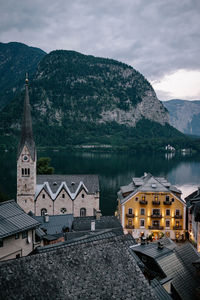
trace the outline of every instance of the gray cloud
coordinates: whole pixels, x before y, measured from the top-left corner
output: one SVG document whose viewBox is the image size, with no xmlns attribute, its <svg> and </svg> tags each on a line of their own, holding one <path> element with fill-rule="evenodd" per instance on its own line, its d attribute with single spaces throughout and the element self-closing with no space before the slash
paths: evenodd
<svg viewBox="0 0 200 300">
<path fill-rule="evenodd" d="M 89 0 L 45 0 L 23 1 L 10 0 L 8 1 L 1 0 L 0 23 L 0 38 L 1 42 L 17 41 L 38 47 L 48 52 L 57 49 L 72 49 L 87 54 L 112 58 L 128 63 L 145 75 L 149 80 L 157 79 L 162 76 L 178 69 L 183 68 L 190 70 L 200 70 L 200 0 L 167 0 L 163 1 L 159 0 L 104 0 L 99 1 Z"/>
</svg>

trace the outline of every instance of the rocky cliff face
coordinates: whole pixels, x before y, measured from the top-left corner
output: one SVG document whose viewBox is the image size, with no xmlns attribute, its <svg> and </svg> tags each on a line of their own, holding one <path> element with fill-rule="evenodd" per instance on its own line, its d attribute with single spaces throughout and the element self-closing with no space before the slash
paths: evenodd
<svg viewBox="0 0 200 300">
<path fill-rule="evenodd" d="M 170 124 L 174 127 L 178 129 L 180 131 L 187 134 L 191 134 L 200 136 L 200 101 L 193 101 L 179 100 L 173 99 L 175 100 L 163 101 L 163 105 L 168 109 L 170 118 Z"/>
<path fill-rule="evenodd" d="M 61 126 L 66 117 L 74 120 L 91 121 L 95 123 L 105 123 L 113 121 L 128 126 L 135 127 L 138 121 L 144 118 L 157 122 L 163 125 L 169 122 L 168 113 L 161 102 L 157 98 L 153 89 L 147 80 L 139 73 L 131 67 L 116 61 L 112 60 L 83 55 L 79 53 L 71 51 L 54 51 L 45 57 L 39 65 L 33 85 L 36 92 L 39 96 L 41 103 L 35 103 L 35 108 L 42 116 L 49 115 L 48 119 L 51 124 L 55 122 Z"/>
</svg>

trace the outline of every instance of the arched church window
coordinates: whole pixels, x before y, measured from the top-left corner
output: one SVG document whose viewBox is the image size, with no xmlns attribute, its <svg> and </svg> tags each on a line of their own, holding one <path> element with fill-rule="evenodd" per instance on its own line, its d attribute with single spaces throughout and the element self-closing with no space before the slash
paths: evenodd
<svg viewBox="0 0 200 300">
<path fill-rule="evenodd" d="M 27 168 L 23 169 L 25 170 L 25 175 L 27 175 Z"/>
<path fill-rule="evenodd" d="M 28 168 L 28 175 L 30 175 L 30 168 Z"/>
<path fill-rule="evenodd" d="M 86 209 L 85 208 L 81 208 L 80 211 L 80 217 L 85 217 L 86 215 Z"/>
<path fill-rule="evenodd" d="M 81 197 L 84 198 L 85 195 L 82 193 Z"/>
<path fill-rule="evenodd" d="M 63 192 L 62 197 L 63 198 L 65 198 L 65 194 Z"/>
<path fill-rule="evenodd" d="M 22 168 L 22 176 L 24 176 L 24 168 Z"/>
<path fill-rule="evenodd" d="M 44 199 L 45 198 L 45 194 L 42 194 L 42 198 Z"/>
<path fill-rule="evenodd" d="M 42 208 L 41 211 L 41 216 L 43 216 L 47 213 L 47 209 L 46 208 Z"/>
</svg>

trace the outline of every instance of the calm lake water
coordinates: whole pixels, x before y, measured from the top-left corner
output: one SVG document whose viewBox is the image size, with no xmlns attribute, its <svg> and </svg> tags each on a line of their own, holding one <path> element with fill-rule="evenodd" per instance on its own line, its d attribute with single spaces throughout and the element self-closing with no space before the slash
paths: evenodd
<svg viewBox="0 0 200 300">
<path fill-rule="evenodd" d="M 166 177 L 170 182 L 182 190 L 183 194 L 183 198 L 196 189 L 200 184 L 200 155 L 190 156 L 180 156 L 168 157 L 164 154 L 160 155 L 156 154 L 140 154 L 136 155 L 130 154 L 91 153 L 73 153 L 62 151 L 57 152 L 49 151 L 38 151 L 38 157 L 48 156 L 52 159 L 51 164 L 55 169 L 55 174 L 98 174 L 100 181 L 100 207 L 104 215 L 113 215 L 117 204 L 117 192 L 121 185 L 125 185 L 131 182 L 132 177 L 137 177 L 142 176 L 145 172 L 149 172 L 153 175 Z M 0 152 L 0 189 L 11 198 L 15 198 L 16 192 L 16 154 L 9 152 Z"/>
</svg>

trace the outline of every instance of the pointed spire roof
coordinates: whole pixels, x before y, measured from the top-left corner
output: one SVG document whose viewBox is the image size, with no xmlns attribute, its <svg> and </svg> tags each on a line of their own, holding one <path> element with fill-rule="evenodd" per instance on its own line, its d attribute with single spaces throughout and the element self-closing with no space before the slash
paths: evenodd
<svg viewBox="0 0 200 300">
<path fill-rule="evenodd" d="M 35 160 L 36 152 L 35 143 L 33 137 L 32 124 L 31 113 L 31 109 L 29 100 L 28 81 L 28 76 L 26 73 L 25 88 L 25 94 L 24 105 L 22 122 L 21 131 L 21 137 L 20 142 L 18 146 L 18 158 L 24 146 L 26 145 L 28 149 L 33 160 Z"/>
</svg>

